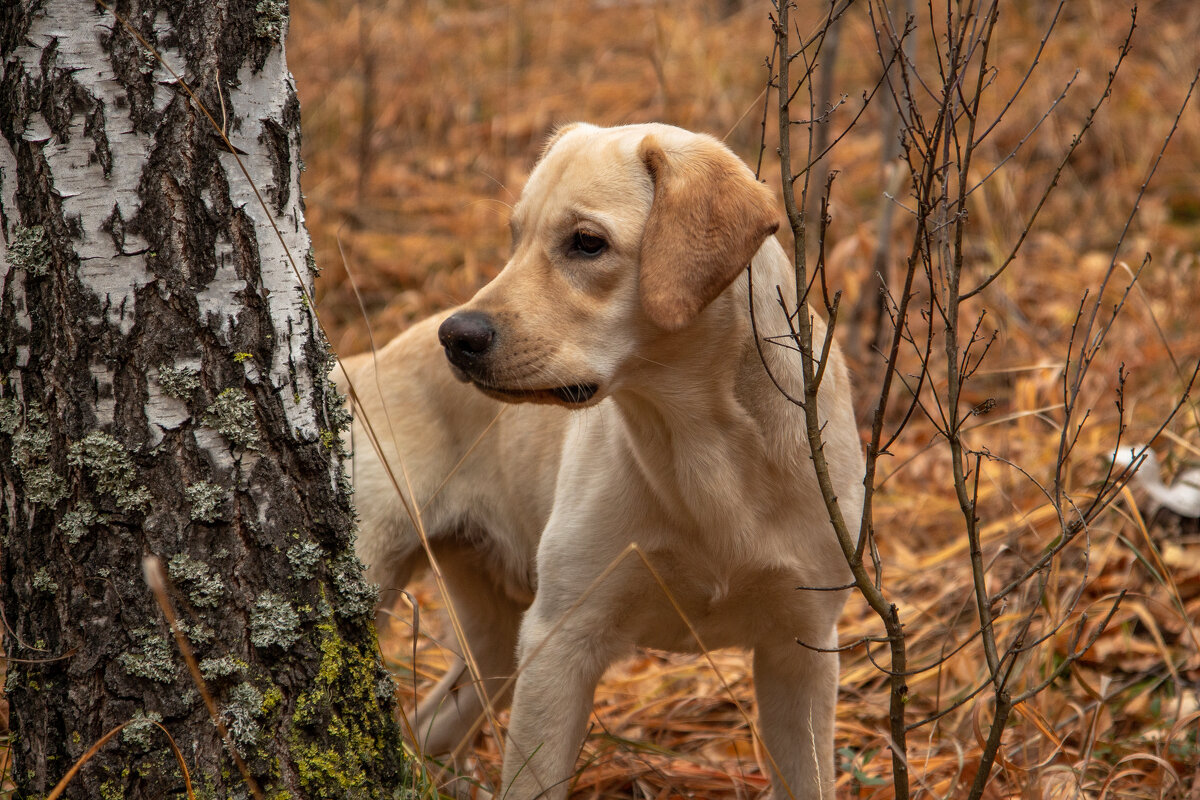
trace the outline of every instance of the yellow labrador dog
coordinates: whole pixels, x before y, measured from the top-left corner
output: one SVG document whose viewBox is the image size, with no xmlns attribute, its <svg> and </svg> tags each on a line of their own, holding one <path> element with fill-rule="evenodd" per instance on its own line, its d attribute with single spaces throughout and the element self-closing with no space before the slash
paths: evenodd
<svg viewBox="0 0 1200 800">
<path fill-rule="evenodd" d="M 354 476 L 362 525 L 357 551 L 383 589 L 402 588 L 426 558 L 404 502 L 416 503 L 482 680 L 457 664 L 416 711 L 416 728 L 425 753 L 448 753 L 473 731 L 485 702 L 504 705 L 506 680 L 519 666 L 499 796 L 517 800 L 566 797 L 598 680 L 608 666 L 640 646 L 678 651 L 735 646 L 752 649 L 759 726 L 776 798 L 831 798 L 834 784 L 833 735 L 838 656 L 798 644 L 832 648 L 846 592 L 812 590 L 846 584 L 850 576 L 820 495 L 805 433 L 803 412 L 779 391 L 801 397 L 801 365 L 777 297 L 796 297 L 791 264 L 773 235 L 780 219 L 771 194 L 723 144 L 710 137 L 659 124 L 608 128 L 572 124 L 556 133 L 512 213 L 512 256 L 499 276 L 462 307 L 417 325 L 372 356 L 357 356 L 345 367 L 358 395 Z M 826 454 L 840 506 L 854 530 L 861 515 L 863 464 L 845 368 L 836 346 L 830 351 L 819 400 Z M 362 431 L 367 417 L 403 489 L 400 496 Z M 749 310 L 748 263 L 752 272 L 757 343 Z"/>
</svg>

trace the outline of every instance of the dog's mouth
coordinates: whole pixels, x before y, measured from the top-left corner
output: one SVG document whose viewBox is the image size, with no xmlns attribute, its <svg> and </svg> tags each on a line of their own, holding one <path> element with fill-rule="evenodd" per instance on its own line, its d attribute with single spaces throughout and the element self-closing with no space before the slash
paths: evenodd
<svg viewBox="0 0 1200 800">
<path fill-rule="evenodd" d="M 594 382 L 583 382 L 553 387 L 527 389 L 498 386 L 486 378 L 472 374 L 473 370 L 457 363 L 448 350 L 449 364 L 453 373 L 457 379 L 465 383 L 469 382 L 485 394 L 495 399 L 512 403 L 536 403 L 561 405 L 569 407 L 582 407 L 592 401 L 600 390 L 599 384 Z"/>
<path fill-rule="evenodd" d="M 526 402 L 555 404 L 576 407 L 585 405 L 595 397 L 600 387 L 594 383 L 583 383 L 538 389 L 511 389 L 494 386 L 475 380 L 474 385 L 486 394 L 496 399 L 508 402 L 522 403 Z"/>
<path fill-rule="evenodd" d="M 584 383 L 550 389 L 549 391 L 563 402 L 567 404 L 582 404 L 587 402 L 595 396 L 599 387 L 593 383 Z"/>
</svg>

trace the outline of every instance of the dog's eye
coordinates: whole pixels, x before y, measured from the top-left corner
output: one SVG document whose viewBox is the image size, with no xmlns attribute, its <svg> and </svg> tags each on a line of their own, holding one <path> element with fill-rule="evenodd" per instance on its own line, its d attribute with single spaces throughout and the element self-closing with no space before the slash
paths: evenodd
<svg viewBox="0 0 1200 800">
<path fill-rule="evenodd" d="M 603 253 L 607 247 L 607 241 L 601 237 L 582 231 L 577 231 L 572 236 L 569 249 L 572 254 L 581 255 L 587 257 L 595 257 Z"/>
</svg>

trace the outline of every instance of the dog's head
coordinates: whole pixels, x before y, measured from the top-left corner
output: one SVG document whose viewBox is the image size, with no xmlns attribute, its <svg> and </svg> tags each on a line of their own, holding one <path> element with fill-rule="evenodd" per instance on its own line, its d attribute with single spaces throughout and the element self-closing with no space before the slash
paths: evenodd
<svg viewBox="0 0 1200 800">
<path fill-rule="evenodd" d="M 495 398 L 517 402 L 545 402 L 577 407 L 596 402 L 610 390 L 621 369 L 648 337 L 686 333 L 703 310 L 737 277 L 779 223 L 770 191 L 756 181 L 747 166 L 716 139 L 665 125 L 643 125 L 614 128 L 574 125 L 558 130 L 532 174 L 512 215 L 512 256 L 498 277 L 443 323 L 438 333 L 448 358 L 460 376 Z"/>
</svg>

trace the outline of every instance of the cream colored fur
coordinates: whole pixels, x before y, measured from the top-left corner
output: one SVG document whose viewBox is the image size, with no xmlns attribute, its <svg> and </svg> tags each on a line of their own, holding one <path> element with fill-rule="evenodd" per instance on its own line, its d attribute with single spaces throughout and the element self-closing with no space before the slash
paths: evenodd
<svg viewBox="0 0 1200 800">
<path fill-rule="evenodd" d="M 482 709 L 481 694 L 500 707 L 504 682 L 520 662 L 499 796 L 564 798 L 584 734 L 595 685 L 608 665 L 642 647 L 695 652 L 694 628 L 705 648 L 738 647 L 752 649 L 759 723 L 776 798 L 832 798 L 834 781 L 833 734 L 838 658 L 799 645 L 833 646 L 845 592 L 802 590 L 846 584 L 850 577 L 818 489 L 801 410 L 785 398 L 766 373 L 751 331 L 745 263 L 751 256 L 757 325 L 770 373 L 795 397 L 802 393 L 801 364 L 794 348 L 765 340 L 788 332 L 777 296 L 796 297 L 789 259 L 771 234 L 779 220 L 769 194 L 722 144 L 709 137 L 658 124 L 601 129 L 581 124 L 560 131 L 535 169 L 513 214 L 514 250 L 503 272 L 460 310 L 485 315 L 495 326 L 495 338 L 477 370 L 449 367 L 436 334 L 449 312 L 417 325 L 377 353 L 349 359 L 346 368 L 358 395 L 353 474 L 361 520 L 358 552 L 384 590 L 402 589 L 425 559 L 418 536 L 361 425 L 368 417 L 402 486 L 406 473 L 483 681 L 478 687 L 459 663 L 417 709 L 414 725 L 426 753 L 448 753 L 470 735 Z M 825 448 L 837 497 L 853 531 L 861 514 L 863 464 L 846 371 L 835 346 L 820 391 Z M 596 386 L 595 396 L 570 409 L 552 389 L 581 384 Z M 607 244 L 602 254 L 584 258 L 571 243 L 580 231 Z M 638 556 L 625 553 L 631 543 L 652 563 L 688 622 Z"/>
</svg>

